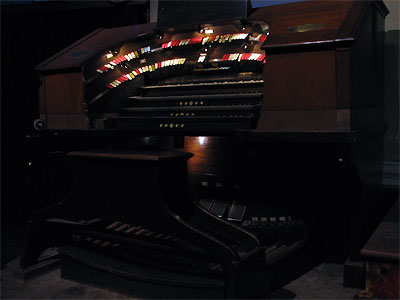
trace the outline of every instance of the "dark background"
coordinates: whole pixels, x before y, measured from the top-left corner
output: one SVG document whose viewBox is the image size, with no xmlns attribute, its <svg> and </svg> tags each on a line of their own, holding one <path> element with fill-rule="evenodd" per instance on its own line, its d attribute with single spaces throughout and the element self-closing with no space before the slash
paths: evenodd
<svg viewBox="0 0 400 300">
<path fill-rule="evenodd" d="M 40 207 L 42 203 L 33 203 L 32 193 L 27 186 L 27 174 L 30 168 L 29 163 L 32 157 L 32 146 L 26 136 L 34 132 L 33 121 L 38 118 L 38 95 L 39 79 L 35 70 L 35 66 L 96 29 L 124 26 L 149 22 L 149 1 L 125 1 L 121 3 L 109 1 L 84 1 L 24 2 L 10 1 L 1 3 L 1 155 L 1 206 L 2 242 L 6 236 L 7 228 L 11 227 L 24 229 L 27 216 L 34 210 Z"/>
</svg>

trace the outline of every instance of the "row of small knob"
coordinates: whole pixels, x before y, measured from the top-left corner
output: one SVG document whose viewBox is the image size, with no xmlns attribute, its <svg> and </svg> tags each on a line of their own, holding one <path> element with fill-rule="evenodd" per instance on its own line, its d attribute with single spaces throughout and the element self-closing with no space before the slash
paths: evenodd
<svg viewBox="0 0 400 300">
<path fill-rule="evenodd" d="M 181 101 L 180 103 L 179 101 L 179 105 L 187 105 L 185 106 L 190 105 L 188 106 L 197 105 L 204 105 L 204 102 L 202 101 L 184 101 L 186 102 Z"/>
<path fill-rule="evenodd" d="M 185 124 L 181 123 L 171 123 L 167 124 L 169 123 L 163 123 L 165 124 L 160 123 L 159 126 L 161 128 L 181 128 L 185 127 Z"/>
<path fill-rule="evenodd" d="M 195 113 L 170 113 L 170 115 L 171 117 L 176 116 L 176 117 L 181 116 L 195 116 Z"/>
</svg>

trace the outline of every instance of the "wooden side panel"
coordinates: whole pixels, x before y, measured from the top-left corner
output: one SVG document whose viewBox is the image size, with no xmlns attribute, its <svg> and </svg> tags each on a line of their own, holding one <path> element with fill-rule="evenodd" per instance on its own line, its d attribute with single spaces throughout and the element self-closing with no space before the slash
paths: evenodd
<svg viewBox="0 0 400 300">
<path fill-rule="evenodd" d="M 86 129 L 88 128 L 87 124 L 87 120 L 84 114 L 49 114 L 48 113 L 46 122 L 48 130 L 49 129 Z"/>
<path fill-rule="evenodd" d="M 46 75 L 43 79 L 42 85 L 40 89 L 40 111 L 45 117 L 45 121 L 48 129 L 88 129 L 84 104 L 84 83 L 81 73 L 66 73 L 62 74 Z"/>
<path fill-rule="evenodd" d="M 47 107 L 47 113 L 51 114 L 84 113 L 84 85 L 82 75 L 81 73 L 68 73 L 64 74 L 47 75 L 45 78 L 46 101 Z"/>
<path fill-rule="evenodd" d="M 296 132 L 313 131 L 337 131 L 337 111 L 333 109 L 329 110 L 308 110 L 286 111 L 262 111 L 258 122 L 257 131 L 263 132 L 264 131 L 292 131 Z"/>
<path fill-rule="evenodd" d="M 39 113 L 41 114 L 45 114 L 46 112 L 46 97 L 45 92 L 44 77 L 42 76 L 40 76 L 39 97 Z"/>
<path fill-rule="evenodd" d="M 377 124 L 383 120 L 381 111 L 383 99 L 383 47 L 384 16 L 387 12 L 382 2 L 360 1 L 307 1 L 268 7 L 256 11 L 249 19 L 263 20 L 270 25 L 270 35 L 262 47 L 266 50 L 267 62 L 264 67 L 264 100 L 257 130 L 294 131 L 334 130 L 346 131 Z"/>
<path fill-rule="evenodd" d="M 280 54 L 267 56 L 267 62 L 264 67 L 264 98 L 262 110 L 297 110 L 320 109 L 336 109 L 335 51 L 322 51 L 320 52 L 311 52 Z"/>
<path fill-rule="evenodd" d="M 350 49 L 338 49 L 336 52 L 336 77 L 337 99 L 337 108 L 342 109 L 349 108 L 351 99 L 350 94 L 350 66 L 351 60 L 350 58 L 351 54 Z"/>
</svg>

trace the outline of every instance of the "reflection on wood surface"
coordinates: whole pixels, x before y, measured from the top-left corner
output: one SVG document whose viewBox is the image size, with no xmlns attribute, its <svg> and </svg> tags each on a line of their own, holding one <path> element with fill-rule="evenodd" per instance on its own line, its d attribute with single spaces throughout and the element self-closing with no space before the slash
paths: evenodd
<svg viewBox="0 0 400 300">
<path fill-rule="evenodd" d="M 190 175 L 195 176 L 211 173 L 211 174 L 226 175 L 231 173 L 236 168 L 234 159 L 236 151 L 235 143 L 231 137 L 221 137 L 207 136 L 205 137 L 185 137 L 185 150 L 194 154 L 194 156 L 188 162 L 188 170 Z"/>
</svg>

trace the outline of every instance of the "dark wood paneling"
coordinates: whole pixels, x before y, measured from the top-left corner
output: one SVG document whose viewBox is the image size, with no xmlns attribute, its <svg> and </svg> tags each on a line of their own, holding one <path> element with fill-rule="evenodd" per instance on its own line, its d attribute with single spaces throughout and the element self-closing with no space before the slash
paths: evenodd
<svg viewBox="0 0 400 300">
<path fill-rule="evenodd" d="M 336 104 L 338 109 L 349 108 L 350 106 L 350 99 L 351 101 L 350 94 L 350 56 L 351 54 L 350 49 L 338 49 L 336 52 L 336 91 L 337 95 Z"/>
<path fill-rule="evenodd" d="M 337 111 L 333 109 L 330 110 L 309 110 L 287 111 L 263 111 L 260 113 L 260 117 L 257 128 L 257 131 L 327 131 L 337 131 Z"/>
<path fill-rule="evenodd" d="M 45 98 L 46 100 L 45 89 L 45 83 L 44 85 L 45 80 L 43 76 L 40 76 L 39 82 L 40 80 L 39 91 L 39 113 L 41 114 L 45 114 L 47 109 L 46 108 L 46 103 Z"/>
<path fill-rule="evenodd" d="M 88 129 L 87 122 L 85 115 L 83 113 L 81 114 L 48 114 L 47 117 L 47 128 L 50 129 Z"/>
<path fill-rule="evenodd" d="M 387 12 L 381 1 L 309 1 L 263 8 L 249 18 L 256 20 L 263 20 L 270 24 L 270 34 L 262 48 L 266 50 L 267 62 L 264 67 L 264 98 L 258 130 L 296 131 L 319 130 L 351 130 L 380 123 L 383 119 L 379 111 L 383 102 L 383 37 L 384 19 Z M 289 29 L 301 25 L 308 25 L 298 30 Z M 313 112 L 311 110 L 320 110 L 325 112 Z"/>
<path fill-rule="evenodd" d="M 84 113 L 84 94 L 83 96 L 84 87 L 83 79 L 81 73 L 69 73 L 63 74 L 49 75 L 45 77 L 45 81 L 46 99 L 45 98 L 47 113 L 52 114 Z"/>
<path fill-rule="evenodd" d="M 264 77 L 265 81 L 264 88 L 264 98 L 262 110 L 296 110 L 319 109 L 331 109 L 336 108 L 335 81 L 335 55 L 334 51 L 323 51 L 319 52 L 312 52 L 271 55 L 267 57 L 267 61 L 264 67 Z"/>
<path fill-rule="evenodd" d="M 270 25 L 270 35 L 266 42 L 267 45 L 277 45 L 282 44 L 309 41 L 313 41 L 335 39 L 336 31 L 343 22 L 347 15 L 350 8 L 354 1 L 307 1 L 262 8 L 258 10 L 248 18 L 251 20 L 262 20 Z M 306 24 L 322 24 L 323 27 L 310 31 L 304 32 L 298 32 L 288 31 L 288 28 Z"/>
</svg>

